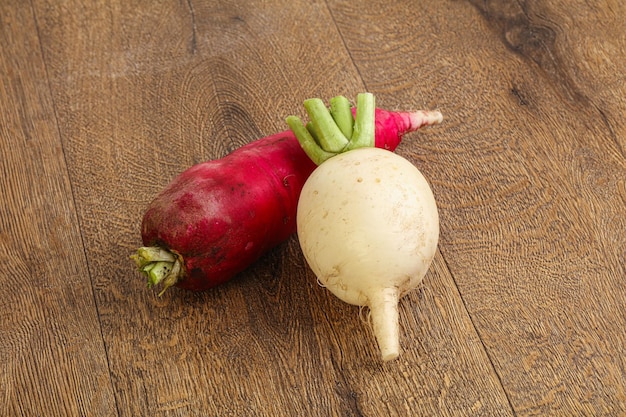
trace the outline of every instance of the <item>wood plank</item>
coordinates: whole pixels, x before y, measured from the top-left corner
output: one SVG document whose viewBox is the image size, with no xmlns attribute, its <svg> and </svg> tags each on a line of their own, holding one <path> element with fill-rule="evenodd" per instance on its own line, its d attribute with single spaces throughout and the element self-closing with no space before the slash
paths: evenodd
<svg viewBox="0 0 626 417">
<path fill-rule="evenodd" d="M 622 415 L 626 410 L 626 365 L 621 351 L 626 342 L 624 304 L 626 289 L 623 284 L 626 255 L 625 155 L 626 111 L 624 4 L 611 0 L 596 2 L 481 2 L 423 2 L 397 2 L 387 10 L 397 19 L 380 19 L 379 14 L 387 2 L 332 1 L 331 9 L 342 36 L 365 83 L 383 102 L 437 105 L 447 118 L 444 125 L 434 133 L 404 146 L 399 151 L 413 158 L 431 181 L 441 209 L 442 232 L 441 251 L 517 415 Z"/>
<path fill-rule="evenodd" d="M 75 209 L 46 73 L 32 8 L 21 2 L 5 2 L 0 3 L 0 164 L 0 262 L 2 266 L 0 292 L 0 414 L 4 416 L 74 415 L 117 416 L 105 352 Z"/>
<path fill-rule="evenodd" d="M 301 1 L 141 2 L 112 1 L 105 5 L 66 0 L 49 4 L 34 0 L 59 123 L 86 248 L 120 415 L 268 415 L 406 415 L 409 410 L 421 415 L 466 415 L 468 410 L 489 415 L 511 415 L 509 404 L 441 256 L 437 257 L 426 288 L 409 296 L 402 304 L 403 360 L 387 365 L 380 364 L 374 342 L 356 308 L 344 304 L 319 287 L 304 263 L 295 238 L 278 248 L 235 281 L 214 290 L 198 294 L 175 290 L 158 299 L 134 272 L 127 257 L 138 244 L 141 214 L 152 197 L 177 173 L 196 162 L 217 157 L 260 136 L 285 129 L 283 118 L 301 108 L 302 99 L 314 96 L 327 98 L 340 93 L 353 97 L 365 88 L 325 5 Z"/>
</svg>

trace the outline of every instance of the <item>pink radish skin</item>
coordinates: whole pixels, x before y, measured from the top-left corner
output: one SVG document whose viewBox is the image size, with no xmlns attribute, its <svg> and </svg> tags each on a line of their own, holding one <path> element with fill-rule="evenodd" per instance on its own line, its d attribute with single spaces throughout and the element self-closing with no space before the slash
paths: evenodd
<svg viewBox="0 0 626 417">
<path fill-rule="evenodd" d="M 299 195 L 303 185 L 315 166 L 302 151 L 298 142 L 289 132 L 282 132 L 256 141 L 242 147 L 223 158 L 195 165 L 177 176 L 156 198 L 148 207 L 142 223 L 142 237 L 144 246 L 161 246 L 182 256 L 184 265 L 183 278 L 178 280 L 176 286 L 192 290 L 204 290 L 223 283 L 247 267 L 270 249 L 288 238 L 295 229 L 295 214 Z"/>
<path fill-rule="evenodd" d="M 303 185 L 316 166 L 304 152 L 291 130 L 260 139 L 240 148 L 223 158 L 198 164 L 179 174 L 149 205 L 142 221 L 142 239 L 145 247 L 158 247 L 173 255 L 180 263 L 180 270 L 172 277 L 168 278 L 164 290 L 172 285 L 191 290 L 205 290 L 225 282 L 248 267 L 270 249 L 287 239 L 296 229 L 296 209 Z M 410 112 L 392 112 L 376 108 L 376 146 L 394 151 L 404 134 L 441 121 L 441 113 L 424 111 Z"/>
<path fill-rule="evenodd" d="M 425 111 L 405 112 L 391 112 L 384 110 L 376 109 L 375 115 L 375 127 L 376 131 L 375 142 L 375 147 L 394 151 L 400 143 L 402 139 L 402 135 L 407 132 L 412 132 L 424 126 L 441 123 L 442 119 L 442 115 L 438 112 Z M 354 108 L 353 114 L 357 113 Z"/>
</svg>

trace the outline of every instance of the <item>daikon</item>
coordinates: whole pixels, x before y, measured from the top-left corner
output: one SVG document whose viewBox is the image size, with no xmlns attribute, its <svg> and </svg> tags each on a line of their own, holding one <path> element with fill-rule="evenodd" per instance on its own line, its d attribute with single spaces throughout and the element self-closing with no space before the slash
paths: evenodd
<svg viewBox="0 0 626 417">
<path fill-rule="evenodd" d="M 436 252 L 439 234 L 439 219 L 436 203 L 428 182 L 416 167 L 406 159 L 390 151 L 373 147 L 374 99 L 370 93 L 359 94 L 357 101 L 356 119 L 352 135 L 358 134 L 357 141 L 362 147 L 353 148 L 344 144 L 345 152 L 331 155 L 316 168 L 305 183 L 298 202 L 296 223 L 299 242 L 307 263 L 322 285 L 343 301 L 356 305 L 369 307 L 372 328 L 384 361 L 395 359 L 400 354 L 398 302 L 400 298 L 419 285 L 427 271 Z M 315 137 L 320 135 L 318 126 L 311 135 L 296 128 L 294 132 L 299 140 L 307 144 L 305 150 L 315 148 L 313 160 L 318 160 L 328 152 Z M 301 121 L 291 118 L 289 122 L 290 126 L 302 126 Z M 441 122 L 441 114 L 433 111 L 433 116 Z M 354 143 L 351 136 L 341 143 Z M 316 113 L 308 115 L 316 120 Z"/>
</svg>

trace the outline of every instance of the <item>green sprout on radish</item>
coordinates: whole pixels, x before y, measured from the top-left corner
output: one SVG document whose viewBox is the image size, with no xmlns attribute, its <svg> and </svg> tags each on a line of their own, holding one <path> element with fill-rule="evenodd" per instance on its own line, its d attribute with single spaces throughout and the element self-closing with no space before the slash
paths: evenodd
<svg viewBox="0 0 626 417">
<path fill-rule="evenodd" d="M 304 106 L 311 120 L 306 125 L 296 116 L 290 116 L 285 120 L 298 139 L 303 149 L 312 160 L 318 165 L 330 158 L 346 151 L 363 147 L 375 147 L 375 99 L 371 93 L 358 94 L 356 118 L 354 119 L 350 103 L 344 96 L 337 96 L 330 100 L 330 110 L 326 107 L 322 100 L 318 98 L 309 99 L 304 101 Z"/>
</svg>

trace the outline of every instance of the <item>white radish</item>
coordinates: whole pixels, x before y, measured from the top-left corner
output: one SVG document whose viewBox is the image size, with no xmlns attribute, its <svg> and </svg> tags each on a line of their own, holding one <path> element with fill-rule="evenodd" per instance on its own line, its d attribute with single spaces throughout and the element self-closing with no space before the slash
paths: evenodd
<svg viewBox="0 0 626 417">
<path fill-rule="evenodd" d="M 384 361 L 395 359 L 399 352 L 398 299 L 420 284 L 435 254 L 439 233 L 439 221 L 435 199 L 427 181 L 415 166 L 397 154 L 376 148 L 359 148 L 333 157 L 321 164 L 307 180 L 300 197 L 297 212 L 297 228 L 300 245 L 310 267 L 324 286 L 340 299 L 351 304 L 370 307 L 372 326 Z"/>
<path fill-rule="evenodd" d="M 372 327 L 383 361 L 396 359 L 400 354 L 398 300 L 421 283 L 435 255 L 439 236 L 439 219 L 436 203 L 429 184 L 418 169 L 409 161 L 390 151 L 374 147 L 374 98 L 370 93 L 359 94 L 353 130 L 341 128 L 352 123 L 351 116 L 347 119 L 330 115 L 320 101 L 305 103 L 311 120 L 307 127 L 294 115 L 287 120 L 305 150 L 319 165 L 308 178 L 302 190 L 297 207 L 297 231 L 300 245 L 307 262 L 321 284 L 342 300 L 350 304 L 369 307 Z M 438 123 L 442 120 L 440 112 L 425 112 L 422 125 Z M 344 139 L 338 131 L 349 132 Z M 339 109 L 338 114 L 350 113 Z"/>
</svg>

